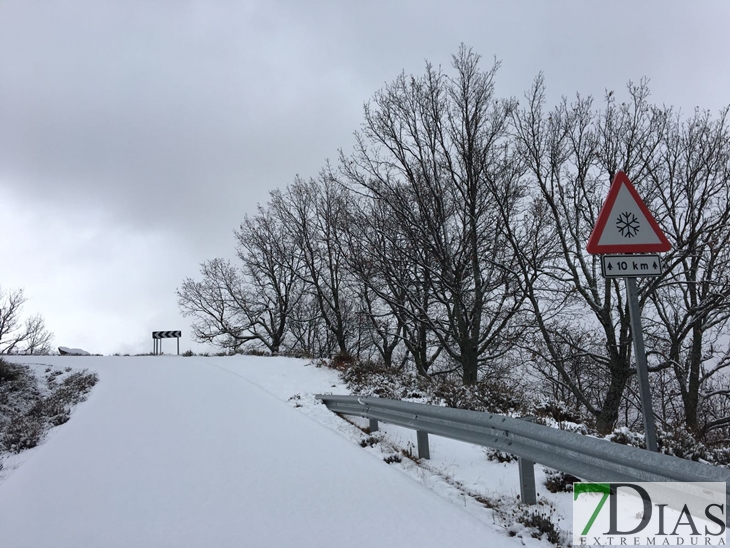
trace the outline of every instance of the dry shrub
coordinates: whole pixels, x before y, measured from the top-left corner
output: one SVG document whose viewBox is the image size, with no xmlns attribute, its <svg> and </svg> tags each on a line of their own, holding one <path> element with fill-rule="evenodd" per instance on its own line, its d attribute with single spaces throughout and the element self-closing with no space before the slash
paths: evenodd
<svg viewBox="0 0 730 548">
<path fill-rule="evenodd" d="M 532 511 L 526 511 L 517 517 L 518 521 L 533 530 L 531 537 L 538 539 L 544 535 L 548 541 L 553 544 L 558 544 L 560 541 L 560 532 L 552 520 L 552 516 L 533 509 Z"/>
<path fill-rule="evenodd" d="M 328 362 L 328 367 L 342 372 L 347 370 L 356 364 L 356 359 L 348 353 L 344 352 L 339 352 Z"/>
</svg>

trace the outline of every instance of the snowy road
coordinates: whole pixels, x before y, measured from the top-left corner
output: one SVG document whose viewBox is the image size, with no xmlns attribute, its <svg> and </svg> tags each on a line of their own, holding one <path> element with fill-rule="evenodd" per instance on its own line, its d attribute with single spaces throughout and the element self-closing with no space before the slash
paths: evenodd
<svg viewBox="0 0 730 548">
<path fill-rule="evenodd" d="M 0 548 L 221 547 L 457 547 L 518 546 L 522 543 L 480 522 L 459 508 L 252 383 L 242 375 L 219 367 L 204 358 L 43 358 L 33 360 L 98 370 L 101 379 L 88 400 L 77 408 L 69 423 L 53 431 L 44 444 L 33 450 L 26 462 L 0 484 Z"/>
</svg>

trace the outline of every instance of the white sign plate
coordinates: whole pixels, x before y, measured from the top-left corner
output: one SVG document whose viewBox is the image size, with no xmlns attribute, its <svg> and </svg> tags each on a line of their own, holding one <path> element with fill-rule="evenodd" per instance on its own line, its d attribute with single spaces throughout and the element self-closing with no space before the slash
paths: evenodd
<svg viewBox="0 0 730 548">
<path fill-rule="evenodd" d="M 643 254 L 639 255 L 603 255 L 601 258 L 602 272 L 604 277 L 609 278 L 634 277 L 653 277 L 661 275 L 663 271 L 660 256 L 655 254 Z"/>
</svg>

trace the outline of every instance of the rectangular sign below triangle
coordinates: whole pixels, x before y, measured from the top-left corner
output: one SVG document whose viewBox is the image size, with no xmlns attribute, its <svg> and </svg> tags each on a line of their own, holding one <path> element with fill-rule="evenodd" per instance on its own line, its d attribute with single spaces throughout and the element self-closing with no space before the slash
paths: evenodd
<svg viewBox="0 0 730 548">
<path fill-rule="evenodd" d="M 606 200 L 599 213 L 597 221 L 587 245 L 587 252 L 593 254 L 616 253 L 646 253 L 667 251 L 671 249 L 671 245 L 656 221 L 624 172 L 618 172 L 615 177 Z"/>
<path fill-rule="evenodd" d="M 655 277 L 661 275 L 663 271 L 660 256 L 657 254 L 644 254 L 640 255 L 605 255 L 601 257 L 602 275 L 606 278 L 645 277 Z"/>
</svg>

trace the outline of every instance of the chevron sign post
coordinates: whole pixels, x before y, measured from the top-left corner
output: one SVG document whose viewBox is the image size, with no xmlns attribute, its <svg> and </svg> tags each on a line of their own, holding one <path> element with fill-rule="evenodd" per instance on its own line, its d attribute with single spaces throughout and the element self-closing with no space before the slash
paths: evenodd
<svg viewBox="0 0 730 548">
<path fill-rule="evenodd" d="M 179 356 L 179 340 L 181 336 L 181 331 L 152 331 L 153 345 L 153 354 L 156 355 L 161 353 L 161 339 L 166 338 L 177 338 L 177 353 Z"/>
</svg>

